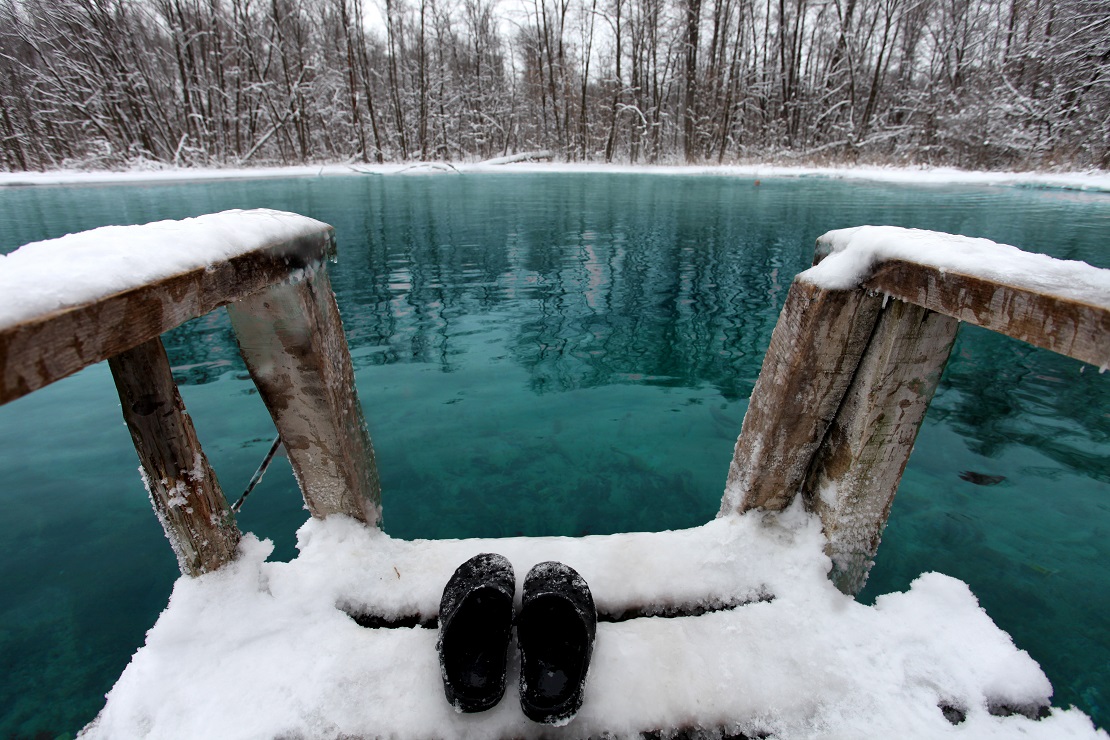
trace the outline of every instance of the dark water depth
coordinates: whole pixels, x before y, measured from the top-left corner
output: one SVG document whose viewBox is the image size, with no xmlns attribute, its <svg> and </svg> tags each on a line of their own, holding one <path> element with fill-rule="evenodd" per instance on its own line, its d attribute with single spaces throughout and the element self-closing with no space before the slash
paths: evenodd
<svg viewBox="0 0 1110 740">
<path fill-rule="evenodd" d="M 0 253 L 33 241 L 102 225 L 184 217 L 231 208 L 271 207 L 310 215 L 336 226 L 340 259 L 330 268 L 382 477 L 386 531 L 403 538 L 591 534 L 690 527 L 714 517 L 744 411 L 790 279 L 810 263 L 815 237 L 830 229 L 869 223 L 920 227 L 984 237 L 1110 268 L 1110 195 L 986 187 L 896 186 L 812 179 L 762 180 L 654 175 L 511 174 L 317 178 L 137 186 L 0 189 Z M 906 472 L 864 599 L 905 587 L 922 571 L 937 570 L 967 581 L 990 615 L 1041 663 L 1056 689 L 1056 705 L 1077 704 L 1106 727 L 1110 713 L 1110 374 L 987 332 L 964 327 Z M 165 604 L 177 572 L 173 556 L 149 507 L 109 373 L 101 364 L 0 409 L 0 656 L 0 737 L 50 737 L 74 732 L 87 722 Z M 237 498 L 273 438 L 273 427 L 239 358 L 222 310 L 163 337 L 198 434 L 229 498 Z M 240 515 L 241 528 L 275 540 L 277 558 L 294 557 L 294 531 L 307 517 L 286 460 L 279 458 Z"/>
</svg>

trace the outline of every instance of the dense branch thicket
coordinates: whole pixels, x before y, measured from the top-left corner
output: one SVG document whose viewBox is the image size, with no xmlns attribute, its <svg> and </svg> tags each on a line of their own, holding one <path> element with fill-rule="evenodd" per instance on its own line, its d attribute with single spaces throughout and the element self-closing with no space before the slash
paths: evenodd
<svg viewBox="0 0 1110 740">
<path fill-rule="evenodd" d="M 210 165 L 487 158 L 535 149 L 553 150 L 569 160 L 731 162 L 755 159 L 950 164 L 969 167 L 1110 166 L 1110 4 L 1104 0 L 515 0 L 511 7 L 493 0 L 382 0 L 380 8 L 354 0 L 0 0 L 0 169 L 23 170 L 72 166 Z"/>
</svg>

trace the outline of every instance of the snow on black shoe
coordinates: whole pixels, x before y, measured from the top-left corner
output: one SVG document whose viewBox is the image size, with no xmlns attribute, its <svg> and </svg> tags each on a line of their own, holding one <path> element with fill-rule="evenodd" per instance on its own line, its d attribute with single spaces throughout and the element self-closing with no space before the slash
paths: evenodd
<svg viewBox="0 0 1110 740">
<path fill-rule="evenodd" d="M 497 553 L 484 553 L 475 556 L 458 567 L 446 585 L 441 598 L 437 647 L 446 698 L 459 712 L 481 712 L 495 706 L 504 694 L 507 655 L 513 618 L 513 599 L 515 588 L 515 574 L 509 561 Z"/>
<path fill-rule="evenodd" d="M 573 568 L 557 562 L 544 562 L 532 567 L 524 582 L 522 604 L 517 623 L 517 632 L 521 660 L 520 683 L 520 699 L 523 712 L 533 721 L 554 725 L 564 725 L 572 719 L 582 705 L 585 684 L 596 632 L 596 611 L 591 592 L 585 580 Z"/>
</svg>

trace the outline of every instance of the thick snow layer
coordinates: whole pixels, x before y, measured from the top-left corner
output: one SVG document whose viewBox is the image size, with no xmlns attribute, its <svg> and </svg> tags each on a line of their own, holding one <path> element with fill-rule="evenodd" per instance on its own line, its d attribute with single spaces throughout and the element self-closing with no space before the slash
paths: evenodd
<svg viewBox="0 0 1110 740">
<path fill-rule="evenodd" d="M 1052 690 L 1037 664 L 989 619 L 964 583 L 936 573 L 920 577 L 908 592 L 885 595 L 869 607 L 839 593 L 825 577 L 829 566 L 818 521 L 795 508 L 782 514 L 731 515 L 692 530 L 597 537 L 403 542 L 340 516 L 306 522 L 299 533 L 300 556 L 290 563 L 265 562 L 272 546 L 247 535 L 237 562 L 213 574 L 178 580 L 168 606 L 106 699 L 108 704 L 81 737 L 231 738 L 336 737 L 467 738 L 629 736 L 645 731 L 719 729 L 784 738 L 929 737 L 1104 737 L 1078 709 L 1054 710 L 1045 719 L 991 715 L 990 708 L 1043 706 Z M 500 552 L 514 564 L 518 586 L 533 563 L 557 559 L 577 569 L 591 586 L 600 613 L 616 614 L 641 605 L 746 603 L 733 609 L 680 618 L 643 617 L 599 624 L 584 705 L 575 719 L 562 729 L 536 725 L 524 718 L 515 693 L 517 658 L 510 659 L 508 693 L 494 709 L 473 715 L 456 714 L 443 697 L 433 628 L 362 628 L 345 612 L 433 616 L 443 587 L 458 564 L 481 551 Z M 945 719 L 940 704 L 967 713 L 958 726 Z"/>
<path fill-rule="evenodd" d="M 232 169 L 171 168 L 120 172 L 88 172 L 66 171 L 0 173 L 0 186 L 63 185 L 102 183 L 145 183 L 165 181 L 304 177 L 345 175 L 437 174 L 493 172 L 501 173 L 580 172 L 635 173 L 670 175 L 715 175 L 750 178 L 805 177 L 852 179 L 911 184 L 972 184 L 1069 189 L 1110 193 L 1110 172 L 978 172 L 947 168 L 839 167 L 831 168 L 754 165 L 721 166 L 625 165 L 590 163 L 526 162 L 506 163 L 503 157 L 485 162 L 447 164 L 440 162 L 376 165 L 363 164 Z"/>
<path fill-rule="evenodd" d="M 203 268 L 265 246 L 320 232 L 328 226 L 314 219 L 280 211 L 261 209 L 244 211 L 235 210 L 176 221 L 163 221 L 137 226 L 107 226 L 50 240 L 31 243 L 0 257 L 0 330 L 33 317 L 84 304 L 173 275 Z"/>
<path fill-rule="evenodd" d="M 1061 260 L 980 238 L 973 238 L 929 231 L 888 226 L 863 226 L 831 231 L 818 238 L 818 250 L 830 253 L 817 265 L 798 276 L 829 289 L 845 289 L 857 286 L 868 277 L 876 264 L 884 260 L 900 259 L 933 266 L 940 270 L 976 276 L 996 282 L 1032 291 L 1051 294 L 1094 305 L 1110 307 L 1110 270 L 1096 268 L 1084 262 Z"/>
</svg>

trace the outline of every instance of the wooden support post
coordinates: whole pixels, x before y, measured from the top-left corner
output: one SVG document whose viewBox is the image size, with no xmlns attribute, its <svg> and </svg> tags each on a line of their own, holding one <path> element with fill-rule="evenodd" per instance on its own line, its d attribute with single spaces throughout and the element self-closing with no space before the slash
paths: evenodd
<svg viewBox="0 0 1110 740">
<path fill-rule="evenodd" d="M 899 300 L 891 300 L 883 310 L 848 391 L 815 456 L 803 489 L 808 509 L 819 513 L 828 542 L 827 551 L 833 562 L 831 578 L 842 592 L 855 595 L 862 589 L 875 556 L 893 499 L 921 424 L 949 356 L 959 324 L 955 319 Z"/>
<path fill-rule="evenodd" d="M 734 452 L 720 514 L 754 509 L 782 510 L 801 492 L 809 509 L 820 514 L 834 566 L 831 577 L 844 593 L 857 593 L 865 583 L 902 474 L 927 409 L 951 351 L 959 321 L 967 321 L 1099 366 L 1110 367 L 1110 306 L 1107 271 L 1029 254 L 979 240 L 883 227 L 863 227 L 845 232 L 831 232 L 818 240 L 815 264 L 833 252 L 857 251 L 840 269 L 796 277 L 775 329 Z M 933 242 L 950 251 L 954 241 L 973 253 L 973 258 L 932 264 L 904 258 L 895 245 L 886 257 L 875 243 L 876 235 L 896 241 L 909 236 L 923 255 Z M 811 280 L 845 281 L 848 274 L 859 287 L 841 290 L 820 289 Z"/>
<path fill-rule="evenodd" d="M 859 290 L 828 290 L 797 277 L 791 286 L 777 324 L 737 440 L 721 506 L 721 515 L 758 508 L 778 511 L 787 507 L 801 488 L 813 456 L 848 387 L 880 312 L 882 297 Z"/>
<path fill-rule="evenodd" d="M 303 279 L 271 286 L 227 306 L 242 354 L 280 435 L 310 513 L 317 518 L 340 512 L 375 526 L 381 521 L 380 488 L 373 450 L 355 388 L 350 355 L 327 272 L 322 263 L 309 270 Z"/>
<path fill-rule="evenodd" d="M 205 457 L 172 375 L 166 353 L 160 338 L 156 337 L 108 359 L 121 401 L 124 417 L 140 459 L 142 474 L 156 513 L 174 550 L 182 573 L 194 576 L 215 570 L 235 557 L 240 534 L 218 482 Z"/>
</svg>

